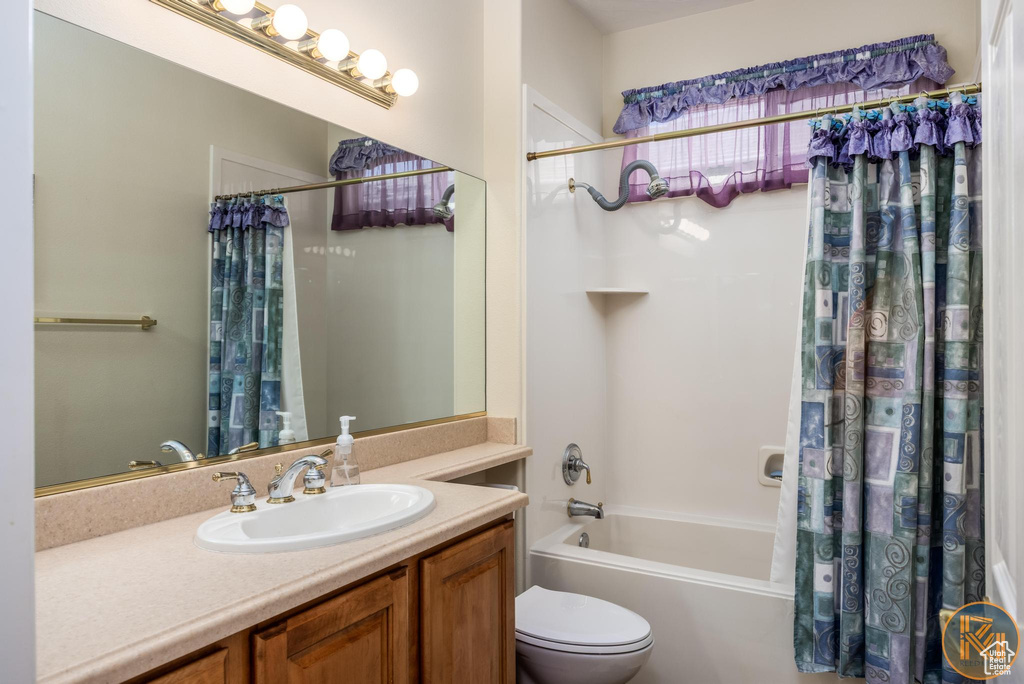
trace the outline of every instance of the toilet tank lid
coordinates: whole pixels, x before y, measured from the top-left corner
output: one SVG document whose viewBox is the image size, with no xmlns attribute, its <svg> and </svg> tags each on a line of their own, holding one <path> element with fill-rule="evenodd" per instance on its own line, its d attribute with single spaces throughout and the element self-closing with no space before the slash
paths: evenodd
<svg viewBox="0 0 1024 684">
<path fill-rule="evenodd" d="M 650 625 L 643 617 L 627 609 L 610 602 L 583 595 L 549 590 L 534 585 L 516 598 L 516 631 L 541 639 L 561 643 L 583 645 L 608 645 L 631 644 L 646 639 L 651 633 Z"/>
</svg>

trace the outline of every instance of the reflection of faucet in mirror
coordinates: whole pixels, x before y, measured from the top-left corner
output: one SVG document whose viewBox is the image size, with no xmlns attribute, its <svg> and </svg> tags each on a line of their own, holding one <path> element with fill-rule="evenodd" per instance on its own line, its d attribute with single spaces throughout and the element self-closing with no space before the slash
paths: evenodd
<svg viewBox="0 0 1024 684">
<path fill-rule="evenodd" d="M 452 218 L 454 214 L 454 204 L 451 199 L 455 191 L 455 183 L 448 185 L 441 198 L 441 201 L 435 205 L 432 209 L 435 216 L 443 220 L 447 220 Z"/>
<path fill-rule="evenodd" d="M 230 450 L 227 455 L 234 455 L 240 453 L 251 451 L 259 449 L 259 442 L 251 442 Z M 200 458 L 202 457 L 200 454 Z"/>
<path fill-rule="evenodd" d="M 203 454 L 196 454 L 183 443 L 176 440 L 167 440 L 160 445 L 161 451 L 168 453 L 177 453 L 180 461 L 185 462 L 195 461 L 204 458 Z"/>
</svg>

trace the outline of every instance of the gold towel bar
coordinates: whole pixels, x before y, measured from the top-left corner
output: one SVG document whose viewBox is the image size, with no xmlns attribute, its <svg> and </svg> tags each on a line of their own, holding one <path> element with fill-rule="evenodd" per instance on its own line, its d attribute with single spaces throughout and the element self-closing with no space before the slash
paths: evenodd
<svg viewBox="0 0 1024 684">
<path fill-rule="evenodd" d="M 104 325 L 139 325 L 143 330 L 147 330 L 157 324 L 157 320 L 145 315 L 138 319 L 117 319 L 85 318 L 45 317 L 35 317 L 33 322 L 47 324 L 81 324 Z"/>
</svg>

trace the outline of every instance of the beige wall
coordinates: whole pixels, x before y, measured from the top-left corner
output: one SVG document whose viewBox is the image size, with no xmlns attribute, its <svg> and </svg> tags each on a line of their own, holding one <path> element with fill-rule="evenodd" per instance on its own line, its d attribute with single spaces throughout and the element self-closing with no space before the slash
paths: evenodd
<svg viewBox="0 0 1024 684">
<path fill-rule="evenodd" d="M 39 314 L 134 317 L 145 313 L 160 321 L 154 330 L 36 327 L 36 425 L 37 481 L 40 485 L 123 471 L 129 459 L 162 459 L 157 446 L 163 439 L 179 439 L 198 452 L 206 452 L 207 284 L 208 237 L 205 229 L 210 180 L 210 145 L 246 152 L 261 138 L 259 155 L 310 173 L 324 173 L 326 123 L 294 110 L 268 104 L 265 100 L 53 18 L 37 15 L 36 74 L 35 230 L 36 248 L 35 299 Z M 83 450 L 73 458 L 66 453 L 69 443 Z"/>
<path fill-rule="evenodd" d="M 487 402 L 487 412 L 497 416 L 521 417 L 523 396 L 522 293 L 521 235 L 523 158 L 521 41 L 522 25 L 520 0 L 484 0 L 485 15 L 482 33 L 488 49 L 471 57 L 483 62 L 485 80 L 482 93 L 483 115 L 486 133 L 481 143 L 484 166 L 482 176 L 487 182 Z"/>
<path fill-rule="evenodd" d="M 557 102 L 572 116 L 591 129 L 601 130 L 601 88 L 603 69 L 601 34 L 582 12 L 564 0 L 523 0 L 523 82 Z"/>
<path fill-rule="evenodd" d="M 957 71 L 951 82 L 975 81 L 978 38 L 979 5 L 977 0 L 902 0 L 886 3 L 883 11 L 877 8 L 818 5 L 801 0 L 757 0 L 747 3 L 604 36 L 603 134 L 613 136 L 612 128 L 622 108 L 622 90 L 654 85 L 889 40 L 930 32 L 947 48 L 950 65 Z"/>
</svg>

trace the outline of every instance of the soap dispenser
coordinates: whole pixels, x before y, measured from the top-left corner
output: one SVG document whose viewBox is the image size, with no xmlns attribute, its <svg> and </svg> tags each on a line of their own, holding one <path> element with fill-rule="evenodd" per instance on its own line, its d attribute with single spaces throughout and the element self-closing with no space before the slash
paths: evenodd
<svg viewBox="0 0 1024 684">
<path fill-rule="evenodd" d="M 277 411 L 276 414 L 281 417 L 283 424 L 282 428 L 279 433 L 278 440 L 278 445 L 291 444 L 296 442 L 295 434 L 291 427 L 290 423 L 292 414 L 286 411 Z"/>
<path fill-rule="evenodd" d="M 337 439 L 334 451 L 334 465 L 331 486 L 338 486 L 360 484 L 359 467 L 352 453 L 352 446 L 355 440 L 349 433 L 349 423 L 356 418 L 352 416 L 340 416 L 341 433 Z"/>
</svg>

